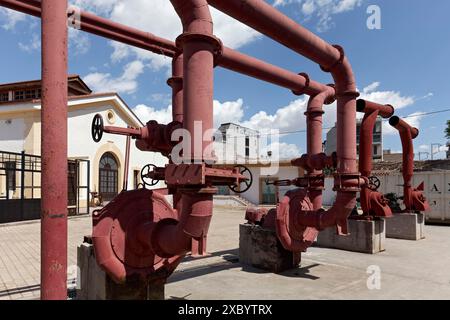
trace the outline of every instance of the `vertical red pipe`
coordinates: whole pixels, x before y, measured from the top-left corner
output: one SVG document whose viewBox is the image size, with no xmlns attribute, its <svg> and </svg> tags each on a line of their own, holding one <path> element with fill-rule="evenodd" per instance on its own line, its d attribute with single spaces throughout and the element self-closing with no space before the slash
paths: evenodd
<svg viewBox="0 0 450 320">
<path fill-rule="evenodd" d="M 177 122 L 184 123 L 183 90 L 183 75 L 184 61 L 182 53 L 178 53 L 173 57 L 172 62 L 172 77 L 168 80 L 168 84 L 172 89 L 172 120 Z M 178 210 L 178 213 L 181 214 L 181 192 L 177 189 L 173 191 L 173 207 Z"/>
<path fill-rule="evenodd" d="M 218 49 L 221 44 L 213 35 L 213 23 L 206 0 L 170 0 L 173 5 L 183 24 L 183 33 L 177 40 L 177 46 L 181 48 L 183 53 L 183 127 L 191 134 L 191 154 L 183 153 L 184 160 L 188 163 L 197 162 L 201 163 L 213 159 L 212 139 L 213 117 L 213 85 L 214 51 Z M 213 196 L 216 188 L 189 189 L 181 190 L 181 216 L 178 225 L 163 225 L 159 226 L 152 237 L 153 246 L 161 256 L 169 256 L 183 254 L 191 250 L 192 246 L 192 240 L 203 241 L 200 247 L 204 247 L 205 241 L 212 215 Z"/>
<path fill-rule="evenodd" d="M 184 116 L 183 103 L 183 53 L 175 55 L 172 61 L 172 77 L 168 80 L 168 84 L 172 89 L 172 120 L 178 122 L 183 123 Z"/>
<path fill-rule="evenodd" d="M 329 90 L 324 91 L 314 96 L 310 97 L 305 115 L 307 116 L 307 153 L 309 157 L 320 155 L 322 151 L 323 117 L 324 112 L 323 110 L 323 106 L 327 100 L 334 98 L 335 92 L 333 88 L 329 87 Z M 322 190 L 317 190 L 313 188 L 309 190 L 310 197 L 314 210 L 318 210 L 322 208 Z M 323 170 L 312 170 L 308 172 L 308 176 L 313 177 L 323 174 Z"/>
<path fill-rule="evenodd" d="M 416 128 L 412 127 L 407 123 L 403 120 L 396 116 L 389 119 L 390 125 L 398 130 L 400 134 L 402 144 L 403 154 L 403 172 L 404 186 L 404 197 L 403 201 L 406 207 L 406 210 L 412 210 L 414 207 L 412 195 L 413 191 L 412 182 L 413 173 L 414 169 L 414 152 L 413 141 L 418 135 L 420 131 Z"/>
<path fill-rule="evenodd" d="M 68 201 L 67 188 L 68 184 L 67 155 L 67 97 L 68 93 L 67 74 L 67 0 L 42 0 L 42 107 L 41 114 L 42 128 L 41 133 L 42 175 L 41 236 L 41 300 L 67 300 L 67 207 Z"/>
</svg>

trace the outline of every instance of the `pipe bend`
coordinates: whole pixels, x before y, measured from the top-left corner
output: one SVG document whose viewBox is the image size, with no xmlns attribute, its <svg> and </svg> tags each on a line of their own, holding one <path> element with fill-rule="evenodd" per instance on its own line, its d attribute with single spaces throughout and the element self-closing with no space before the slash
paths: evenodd
<svg viewBox="0 0 450 320">
<path fill-rule="evenodd" d="M 175 10 L 179 16 L 182 22 L 184 32 L 193 33 L 197 33 L 211 35 L 213 34 L 213 23 L 208 4 L 206 0 L 170 0 Z"/>
</svg>

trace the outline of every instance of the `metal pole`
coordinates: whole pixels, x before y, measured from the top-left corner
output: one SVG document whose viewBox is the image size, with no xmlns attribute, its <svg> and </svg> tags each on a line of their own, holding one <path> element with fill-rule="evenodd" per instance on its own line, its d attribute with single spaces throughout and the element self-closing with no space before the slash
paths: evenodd
<svg viewBox="0 0 450 320">
<path fill-rule="evenodd" d="M 21 154 L 21 202 L 20 206 L 21 212 L 21 220 L 25 219 L 24 218 L 24 211 L 25 191 L 25 151 L 22 151 Z"/>
<path fill-rule="evenodd" d="M 126 138 L 126 149 L 125 160 L 124 169 L 123 186 L 123 190 L 121 191 L 127 191 L 128 185 L 128 178 L 129 168 L 130 150 L 131 138 L 132 137 L 128 136 Z"/>
<path fill-rule="evenodd" d="M 42 188 L 41 225 L 41 300 L 67 300 L 67 220 L 68 186 L 67 139 L 67 97 L 68 93 L 67 72 L 67 0 L 42 0 L 42 108 L 41 112 L 42 130 L 41 144 L 42 164 Z"/>
</svg>

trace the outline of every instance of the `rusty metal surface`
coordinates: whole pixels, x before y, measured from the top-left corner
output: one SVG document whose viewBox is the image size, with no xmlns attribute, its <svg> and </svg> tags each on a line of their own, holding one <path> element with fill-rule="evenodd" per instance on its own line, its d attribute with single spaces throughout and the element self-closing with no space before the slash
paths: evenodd
<svg viewBox="0 0 450 320">
<path fill-rule="evenodd" d="M 411 127 L 408 123 L 396 116 L 390 118 L 389 122 L 391 126 L 398 130 L 401 138 L 403 153 L 403 168 L 402 173 L 404 181 L 404 190 L 403 201 L 406 211 L 428 211 L 430 208 L 429 204 L 422 191 L 423 191 L 424 186 L 422 182 L 417 189 L 411 185 L 414 168 L 414 151 L 413 140 L 418 136 L 419 132 L 418 128 Z"/>
<path fill-rule="evenodd" d="M 42 108 L 41 112 L 42 128 L 41 143 L 42 165 L 42 191 L 41 218 L 41 300 L 67 300 L 67 196 L 68 181 L 67 174 L 67 75 L 67 24 L 66 19 L 67 1 L 42 0 Z"/>
<path fill-rule="evenodd" d="M 93 217 L 93 228 L 92 239 L 94 246 L 97 263 L 102 267 L 115 282 L 122 283 L 135 276 L 144 278 L 152 274 L 160 273 L 163 278 L 171 274 L 178 264 L 183 256 L 175 256 L 165 259 L 157 255 L 151 244 L 152 234 L 157 223 L 161 221 L 178 222 L 178 216 L 164 197 L 157 192 L 144 189 L 140 189 L 121 193 L 111 202 L 101 210 L 94 212 Z"/>
<path fill-rule="evenodd" d="M 373 137 L 374 126 L 378 117 L 389 118 L 394 114 L 394 107 L 390 105 L 382 105 L 361 99 L 357 101 L 357 110 L 364 113 L 364 117 L 361 124 L 360 131 L 359 163 L 359 167 L 362 177 L 367 179 L 367 183 L 362 186 L 360 197 L 361 206 L 364 214 L 363 218 L 372 217 L 392 217 L 392 211 L 383 195 L 376 190 L 380 187 L 374 183 L 375 178 L 371 176 L 372 171 Z"/>
</svg>

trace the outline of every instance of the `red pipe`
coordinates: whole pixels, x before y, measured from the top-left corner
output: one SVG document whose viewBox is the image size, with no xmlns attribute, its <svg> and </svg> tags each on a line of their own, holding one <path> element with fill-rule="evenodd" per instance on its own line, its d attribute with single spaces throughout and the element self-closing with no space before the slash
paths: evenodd
<svg viewBox="0 0 450 320">
<path fill-rule="evenodd" d="M 213 115 L 213 80 L 214 54 L 215 50 L 220 49 L 221 44 L 213 35 L 213 23 L 206 0 L 170 0 L 182 21 L 184 32 L 177 40 L 177 44 L 182 47 L 183 57 L 183 103 L 184 113 L 183 126 L 191 135 L 191 154 L 183 154 L 184 159 L 189 163 L 196 162 L 202 162 L 213 159 L 212 149 L 210 145 L 212 141 Z M 159 255 L 165 257 L 184 254 L 190 251 L 192 247 L 192 240 L 199 241 L 200 247 L 205 245 L 205 241 L 212 215 L 213 198 L 216 188 L 205 188 L 190 190 L 181 190 L 181 215 L 179 223 L 175 225 L 164 220 L 156 226 L 151 239 L 153 247 Z"/>
<path fill-rule="evenodd" d="M 217 61 L 219 65 L 227 69 L 264 81 L 292 90 L 296 94 L 316 95 L 328 89 L 325 85 L 309 79 L 308 75 L 304 73 L 298 74 L 294 73 L 260 60 L 231 49 L 224 47 L 223 52 Z"/>
<path fill-rule="evenodd" d="M 424 197 L 417 193 L 418 190 L 413 190 L 412 181 L 414 166 L 414 153 L 413 140 L 419 135 L 419 130 L 411 126 L 403 120 L 396 116 L 389 119 L 389 124 L 399 131 L 401 139 L 403 152 L 403 173 L 402 171 L 404 182 L 404 196 L 403 201 L 407 211 L 415 210 L 426 211 L 429 206 Z"/>
<path fill-rule="evenodd" d="M 322 107 L 326 103 L 330 103 L 334 101 L 335 91 L 333 87 L 329 87 L 317 95 L 310 97 L 305 115 L 307 116 L 307 149 L 308 159 L 312 160 L 316 157 L 320 157 L 320 155 L 324 155 L 322 152 L 323 117 L 324 112 Z M 309 196 L 313 205 L 313 210 L 316 211 L 322 209 L 322 192 L 323 188 L 317 189 L 319 188 L 309 187 Z M 321 169 L 317 170 L 310 167 L 307 173 L 307 177 L 315 177 L 320 176 L 324 173 L 322 170 L 324 166 L 320 165 Z"/>
<path fill-rule="evenodd" d="M 223 46 L 223 51 L 216 61 L 219 65 L 230 70 L 237 72 L 290 89 L 299 94 L 303 93 L 311 95 L 315 95 L 323 91 L 325 86 L 309 79 L 305 74 L 297 74 L 278 67 Z M 149 33 L 101 18 L 85 11 L 81 11 L 81 30 L 153 52 L 154 53 L 174 57 L 178 54 L 178 50 L 174 42 L 161 38 Z M 35 0 L 0 0 L 0 5 L 15 10 L 38 17 L 41 15 L 40 2 Z"/>
<path fill-rule="evenodd" d="M 356 85 L 352 69 L 341 47 L 337 46 L 332 46 L 274 8 L 266 2 L 259 0 L 207 0 L 212 6 L 255 29 L 302 55 L 318 63 L 324 71 L 331 72 L 336 84 L 337 106 L 337 174 L 335 178 L 335 189 L 337 193 L 337 198 L 333 207 L 328 212 L 314 213 L 299 222 L 311 226 L 325 225 L 321 221 L 338 223 L 338 231 L 342 233 L 347 230 L 346 219 L 354 208 L 357 193 L 364 182 L 360 179 L 356 163 L 356 99 L 359 95 L 356 91 Z"/>
<path fill-rule="evenodd" d="M 67 74 L 67 21 L 66 17 L 67 1 L 42 0 L 42 108 L 41 112 L 42 130 L 41 143 L 42 165 L 42 184 L 41 223 L 41 300 L 67 300 L 67 222 L 68 187 L 67 174 L 68 170 L 67 155 L 67 105 L 68 94 L 67 89 L 68 85 Z"/>
<path fill-rule="evenodd" d="M 168 80 L 168 84 L 172 89 L 172 120 L 178 122 L 183 123 L 184 116 L 183 103 L 183 54 L 177 54 L 172 61 L 172 77 Z"/>
<path fill-rule="evenodd" d="M 362 121 L 360 132 L 359 159 L 359 168 L 362 176 L 369 177 L 371 174 L 372 169 L 373 143 L 373 131 L 378 115 L 386 119 L 391 117 L 394 113 L 394 107 L 390 105 L 382 105 L 361 99 L 357 101 L 357 111 L 365 113 L 365 115 Z"/>
<path fill-rule="evenodd" d="M 394 113 L 394 107 L 390 105 L 383 105 L 361 99 L 357 101 L 357 111 L 365 113 L 365 115 L 362 121 L 360 131 L 359 156 L 359 169 L 363 177 L 368 178 L 371 176 L 372 169 L 373 141 L 373 133 L 377 118 L 380 116 L 385 119 L 391 117 Z M 363 211 L 366 216 L 374 215 L 376 216 L 387 217 L 392 216 L 392 212 L 382 194 L 370 189 L 368 185 L 364 185 L 361 190 L 360 197 L 361 206 Z"/>
<path fill-rule="evenodd" d="M 172 120 L 178 122 L 183 123 L 184 119 L 183 100 L 183 54 L 176 54 L 172 61 L 172 77 L 168 80 L 168 84 L 172 89 Z M 181 212 L 181 193 L 177 187 L 170 191 L 173 196 L 173 206 L 177 211 L 180 216 Z M 170 163 L 172 163 L 172 159 L 169 159 Z"/>
</svg>

